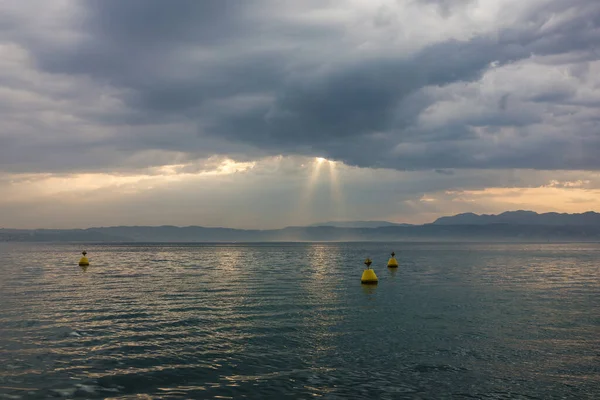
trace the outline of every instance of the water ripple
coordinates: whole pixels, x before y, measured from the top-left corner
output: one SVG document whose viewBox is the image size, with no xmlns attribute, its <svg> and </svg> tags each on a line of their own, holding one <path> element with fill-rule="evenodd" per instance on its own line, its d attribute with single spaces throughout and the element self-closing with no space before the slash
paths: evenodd
<svg viewBox="0 0 600 400">
<path fill-rule="evenodd" d="M 78 398 L 241 398 L 324 397 L 332 399 L 361 398 L 448 398 L 519 399 L 600 398 L 600 320 L 596 311 L 600 305 L 600 244 L 408 244 L 354 243 L 350 244 L 162 245 L 87 245 L 92 265 L 84 270 L 75 265 L 81 247 L 68 244 L 0 244 L 0 399 Z M 376 287 L 363 287 L 359 282 L 364 257 L 372 258 L 381 283 Z M 384 267 L 391 250 L 396 251 L 401 265 L 397 272 Z"/>
</svg>

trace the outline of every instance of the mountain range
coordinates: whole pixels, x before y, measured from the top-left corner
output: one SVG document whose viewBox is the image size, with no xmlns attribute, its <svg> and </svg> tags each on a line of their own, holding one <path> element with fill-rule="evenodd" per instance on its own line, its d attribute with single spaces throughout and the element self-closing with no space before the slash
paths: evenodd
<svg viewBox="0 0 600 400">
<path fill-rule="evenodd" d="M 467 213 L 446 217 L 441 217 L 432 223 L 436 225 L 476 225 L 499 224 L 534 225 L 557 226 L 587 226 L 600 225 L 600 213 L 592 212 L 587 212 L 578 214 L 556 213 L 545 213 L 539 214 L 532 211 L 524 211 L 505 212 L 497 215 L 479 215 L 472 213 Z"/>
<path fill-rule="evenodd" d="M 12 229 L 0 229 L 0 241 L 33 242 L 235 242 L 308 241 L 381 241 L 414 240 L 477 241 L 500 240 L 505 241 L 531 240 L 550 241 L 600 241 L 600 214 L 593 212 L 579 214 L 537 213 L 530 211 L 514 211 L 495 215 L 480 215 L 469 213 L 440 218 L 432 223 L 420 225 L 400 224 L 384 221 L 362 221 L 328 222 L 305 226 L 266 230 L 250 230 L 226 228 L 215 228 L 195 226 L 182 227 L 170 226 L 125 226 L 51 230 L 47 229 L 26 230 Z"/>
</svg>

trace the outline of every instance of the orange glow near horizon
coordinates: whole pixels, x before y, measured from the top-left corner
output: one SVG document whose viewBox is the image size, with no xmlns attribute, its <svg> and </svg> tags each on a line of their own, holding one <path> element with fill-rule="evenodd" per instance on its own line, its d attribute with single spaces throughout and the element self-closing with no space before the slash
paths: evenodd
<svg viewBox="0 0 600 400">
<path fill-rule="evenodd" d="M 525 188 L 488 188 L 480 190 L 464 191 L 457 194 L 456 199 L 460 199 L 467 202 L 489 202 L 511 208 L 527 209 L 542 212 L 557 212 L 578 213 L 593 210 L 600 210 L 600 189 L 586 189 L 578 187 L 563 187 L 541 186 L 543 187 Z"/>
<path fill-rule="evenodd" d="M 324 218 L 334 221 L 359 220 L 366 218 L 418 224 L 431 222 L 440 217 L 469 212 L 480 214 L 497 214 L 505 211 L 526 210 L 539 212 L 579 213 L 589 211 L 600 211 L 600 174 L 587 171 L 543 173 L 544 180 L 537 179 L 537 187 L 484 187 L 479 189 L 463 190 L 450 189 L 419 192 L 413 185 L 420 179 L 430 179 L 426 172 L 404 173 L 392 170 L 373 170 L 354 167 L 320 157 L 292 157 L 275 156 L 242 163 L 222 156 L 191 163 L 177 163 L 120 173 L 93 172 L 75 173 L 38 173 L 0 174 L 0 210 L 4 211 L 0 226 L 23 228 L 83 226 L 74 214 L 97 208 L 114 211 L 113 220 L 118 222 L 121 217 L 129 222 L 139 218 L 142 225 L 146 214 L 140 212 L 139 217 L 126 219 L 140 207 L 130 206 L 142 198 L 166 210 L 174 210 L 173 204 L 179 204 L 178 196 L 203 200 L 226 217 L 235 214 L 237 219 L 223 220 L 224 225 L 253 229 L 319 222 Z M 243 198 L 245 191 L 264 187 L 268 189 L 260 196 L 272 196 L 271 187 L 281 188 L 280 182 L 285 182 L 290 205 L 284 204 L 276 220 L 269 220 L 269 214 L 252 214 L 250 209 L 232 213 L 226 200 L 220 203 L 222 192 L 205 189 L 223 186 L 229 187 Z M 359 192 L 367 181 L 373 196 L 379 196 L 380 187 L 402 179 L 398 198 L 390 197 L 388 203 L 378 198 L 379 203 L 365 201 L 366 194 Z M 197 207 L 172 211 L 174 216 L 188 212 L 196 217 L 194 224 L 216 224 Z M 105 220 L 101 214 L 92 222 L 85 221 L 85 226 Z M 164 224 L 180 217 L 165 216 Z M 382 208 L 375 208 L 372 204 L 380 204 Z"/>
</svg>

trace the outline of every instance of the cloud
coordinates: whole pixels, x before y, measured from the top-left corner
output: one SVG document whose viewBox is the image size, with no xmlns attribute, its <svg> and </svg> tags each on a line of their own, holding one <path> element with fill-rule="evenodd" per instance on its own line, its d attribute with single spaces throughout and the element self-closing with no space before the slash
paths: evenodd
<svg viewBox="0 0 600 400">
<path fill-rule="evenodd" d="M 175 158 L 198 159 L 220 154 L 242 159 L 281 154 L 323 156 L 359 166 L 404 169 L 500 168 L 571 169 L 598 169 L 600 147 L 597 86 L 600 67 L 596 45 L 600 40 L 600 4 L 594 0 L 478 1 L 389 1 L 377 6 L 362 2 L 305 2 L 293 5 L 267 1 L 240 4 L 227 1 L 102 1 L 80 2 L 62 1 L 38 2 L 36 13 L 17 2 L 5 2 L 0 20 L 2 62 L 0 68 L 2 116 L 6 123 L 0 136 L 0 168 L 7 171 L 86 170 L 145 167 L 176 162 Z M 143 154 L 155 154 L 140 163 Z"/>
<path fill-rule="evenodd" d="M 466 211 L 493 212 L 522 205 L 573 210 L 597 205 L 592 201 L 599 187 L 600 151 L 600 3 L 595 0 L 383 0 L 376 3 L 362 0 L 285 2 L 266 0 L 252 2 L 177 0 L 167 2 L 156 0 L 31 0 L 0 3 L 0 189 L 1 225 L 37 226 L 39 220 L 63 227 L 110 223 L 196 223 L 245 227 L 275 227 L 334 219 L 388 219 L 422 223 L 444 214 Z M 325 163 L 316 171 L 314 156 L 338 161 L 334 164 Z"/>
</svg>

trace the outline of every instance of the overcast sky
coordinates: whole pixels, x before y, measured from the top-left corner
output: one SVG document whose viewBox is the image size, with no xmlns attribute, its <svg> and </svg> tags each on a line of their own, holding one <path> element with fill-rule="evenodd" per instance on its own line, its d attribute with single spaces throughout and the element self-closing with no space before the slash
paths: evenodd
<svg viewBox="0 0 600 400">
<path fill-rule="evenodd" d="M 0 228 L 61 228 L 116 225 L 193 225 L 270 228 L 332 220 L 384 220 L 419 223 L 461 212 L 493 213 L 520 209 L 567 212 L 600 210 L 600 0 L 305 0 L 299 1 L 167 0 L 9 0 L 0 2 Z"/>
</svg>

